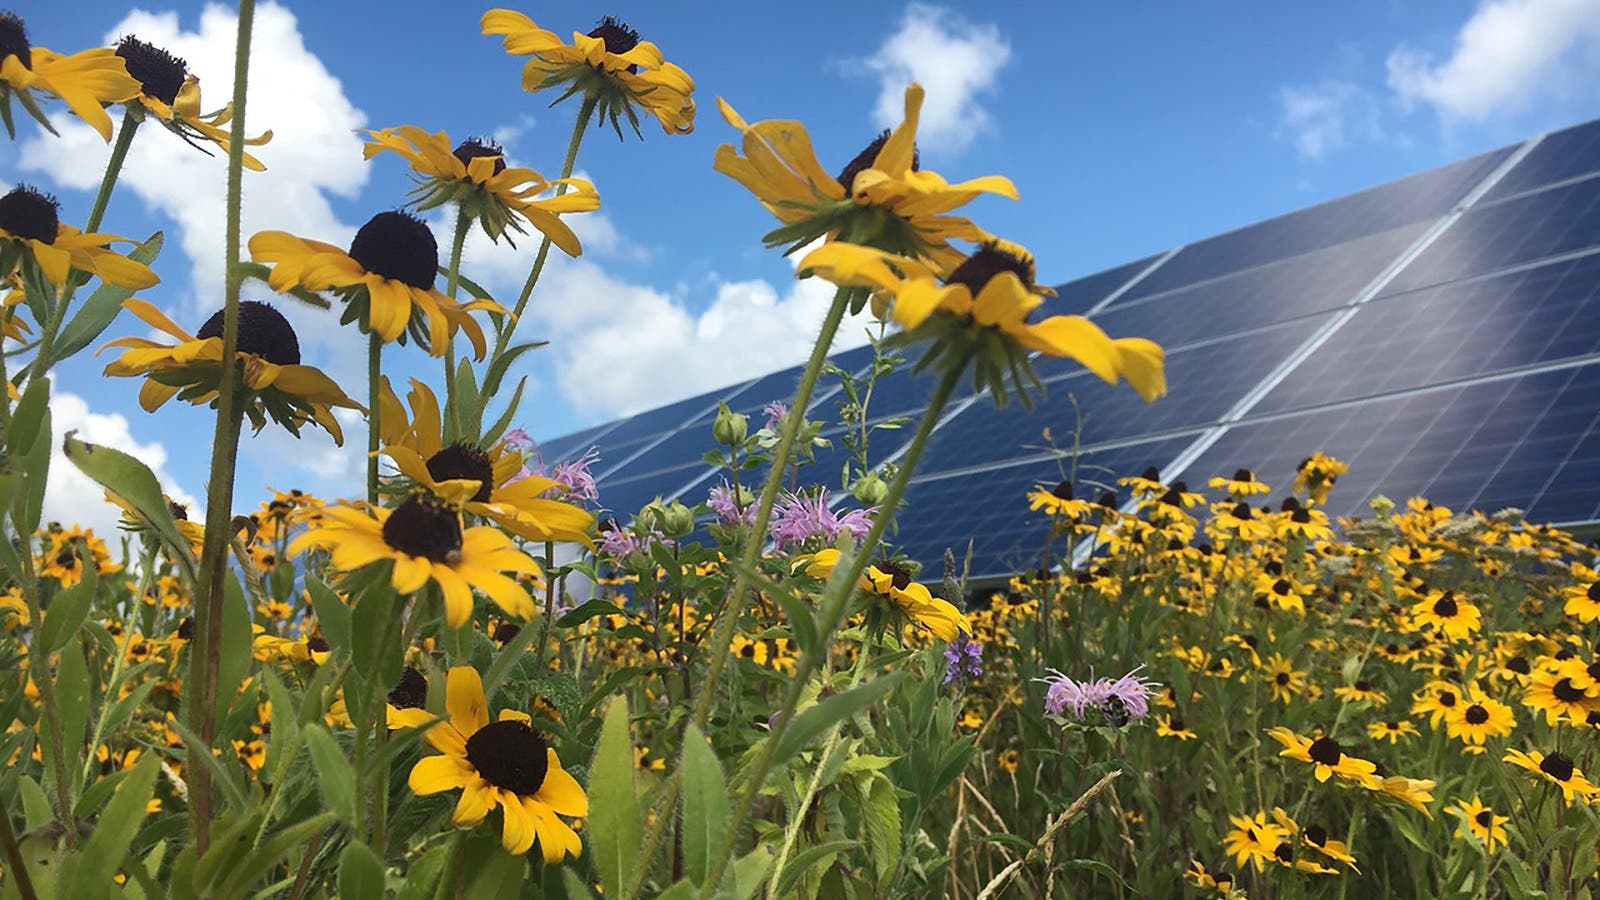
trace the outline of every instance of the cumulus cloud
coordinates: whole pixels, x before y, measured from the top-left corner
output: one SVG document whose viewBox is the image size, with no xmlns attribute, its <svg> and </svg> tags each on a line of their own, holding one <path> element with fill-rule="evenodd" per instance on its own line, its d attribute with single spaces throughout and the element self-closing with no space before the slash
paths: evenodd
<svg viewBox="0 0 1600 900">
<path fill-rule="evenodd" d="M 1457 34 L 1450 57 L 1439 62 L 1431 54 L 1401 44 L 1387 58 L 1387 83 L 1404 110 L 1427 104 L 1446 122 L 1483 122 L 1498 115 L 1519 111 L 1539 99 L 1562 93 L 1591 82 L 1600 67 L 1600 0 L 1484 0 Z"/>
<path fill-rule="evenodd" d="M 191 505 L 191 515 L 197 519 L 204 513 L 195 500 L 166 469 L 168 451 L 160 441 L 141 442 L 134 437 L 128 419 L 121 415 L 94 413 L 84 397 L 57 389 L 51 395 L 52 453 L 42 515 L 45 522 L 55 521 L 89 527 L 113 544 L 121 511 L 104 499 L 104 489 L 75 467 L 62 453 L 62 437 L 75 430 L 79 439 L 121 450 L 139 459 L 155 473 L 164 491 L 177 502 Z"/>
<path fill-rule="evenodd" d="M 981 102 L 982 95 L 996 89 L 999 72 L 1010 59 L 1011 47 L 995 25 L 970 23 L 946 8 L 913 2 L 905 8 L 898 27 L 872 57 L 860 61 L 867 70 L 880 76 L 881 88 L 875 109 L 875 119 L 887 128 L 903 120 L 904 90 L 912 80 L 921 83 L 927 91 L 919 133 L 920 147 L 958 153 L 989 126 L 989 116 Z"/>
<path fill-rule="evenodd" d="M 1353 143 L 1381 140 L 1384 135 L 1381 106 L 1377 97 L 1359 85 L 1349 81 L 1329 80 L 1318 84 L 1285 87 L 1280 89 L 1278 99 L 1282 123 L 1280 136 L 1290 141 L 1304 159 L 1318 160 Z"/>
</svg>

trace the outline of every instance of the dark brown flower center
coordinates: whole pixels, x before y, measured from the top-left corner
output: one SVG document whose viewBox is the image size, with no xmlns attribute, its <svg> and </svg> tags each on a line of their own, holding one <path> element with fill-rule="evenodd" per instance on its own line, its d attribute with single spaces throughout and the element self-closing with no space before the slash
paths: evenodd
<svg viewBox="0 0 1600 900">
<path fill-rule="evenodd" d="M 1480 725 L 1488 721 L 1490 717 L 1488 710 L 1483 706 L 1479 704 L 1474 704 L 1468 707 L 1464 714 L 1465 721 L 1472 725 Z"/>
<path fill-rule="evenodd" d="M 1319 825 L 1311 824 L 1304 829 L 1303 834 L 1307 841 L 1319 847 L 1325 846 L 1328 836 L 1326 829 Z"/>
<path fill-rule="evenodd" d="M 316 653 L 325 653 L 330 651 L 330 645 L 324 637 L 320 636 L 314 636 L 307 639 L 307 647 L 309 651 Z"/>
<path fill-rule="evenodd" d="M 1440 691 L 1437 698 L 1439 705 L 1449 708 L 1455 706 L 1457 702 L 1457 695 L 1451 691 Z"/>
<path fill-rule="evenodd" d="M 367 272 L 427 291 L 433 287 L 438 267 L 438 248 L 434 235 L 422 220 L 408 213 L 389 210 L 373 216 L 357 233 L 348 252 Z"/>
<path fill-rule="evenodd" d="M 1362 680 L 1358 680 L 1353 686 L 1357 692 L 1365 693 L 1371 691 L 1371 687 L 1369 682 Z"/>
<path fill-rule="evenodd" d="M 287 319 L 273 307 L 261 301 L 243 301 L 239 306 L 238 350 L 277 365 L 299 365 L 301 357 L 297 336 Z M 196 335 L 201 339 L 222 338 L 224 326 L 224 310 L 218 310 L 200 328 Z"/>
<path fill-rule="evenodd" d="M 1186 730 L 1185 721 L 1179 718 L 1174 718 L 1170 721 L 1169 730 L 1177 732 L 1181 732 Z"/>
<path fill-rule="evenodd" d="M 1322 737 L 1312 742 L 1308 749 L 1308 756 L 1315 762 L 1329 766 L 1337 765 L 1342 756 L 1342 748 L 1338 742 L 1330 738 Z"/>
<path fill-rule="evenodd" d="M 417 669 L 408 666 L 403 672 L 399 681 L 388 694 L 388 703 L 398 709 L 425 709 L 428 684 L 426 679 Z"/>
<path fill-rule="evenodd" d="M 466 442 L 459 442 L 442 449 L 427 460 L 426 465 L 429 475 L 437 481 L 460 479 L 479 481 L 479 488 L 470 500 L 474 502 L 488 502 L 491 496 L 494 478 L 492 462 L 485 450 Z"/>
<path fill-rule="evenodd" d="M 1567 782 L 1574 774 L 1574 763 L 1569 757 L 1558 751 L 1545 756 L 1539 765 L 1540 770 L 1547 775 L 1559 782 Z"/>
<path fill-rule="evenodd" d="M 607 52 L 614 54 L 623 54 L 635 48 L 641 39 L 638 31 L 630 27 L 624 21 L 609 15 L 602 18 L 596 28 L 587 34 L 592 38 L 600 38 L 604 43 Z M 636 67 L 630 67 L 630 71 L 638 71 Z"/>
<path fill-rule="evenodd" d="M 132 36 L 126 36 L 117 44 L 116 55 L 123 59 L 129 74 L 141 84 L 142 93 L 169 105 L 173 104 L 188 75 L 187 62 L 165 50 L 144 42 Z"/>
<path fill-rule="evenodd" d="M 195 624 L 192 616 L 184 619 L 179 625 L 176 630 L 178 638 L 185 641 L 189 641 L 193 639 Z"/>
<path fill-rule="evenodd" d="M 854 179 L 863 171 L 873 167 L 878 155 L 886 144 L 892 132 L 886 128 L 871 142 L 846 164 L 836 177 L 837 181 L 847 194 L 853 192 Z M 920 154 L 914 150 L 911 168 L 914 172 L 920 169 Z"/>
<path fill-rule="evenodd" d="M 1523 656 L 1517 656 L 1508 660 L 1506 664 L 1506 668 L 1511 671 L 1520 674 L 1526 675 L 1531 672 L 1531 668 L 1527 659 Z"/>
<path fill-rule="evenodd" d="M 1590 678 L 1600 681 L 1600 660 L 1588 665 L 1585 670 Z M 1523 664 L 1526 665 L 1525 659 Z"/>
<path fill-rule="evenodd" d="M 0 64 L 9 56 L 16 56 L 23 67 L 31 70 L 31 46 L 26 33 L 25 22 L 13 11 L 0 12 Z"/>
<path fill-rule="evenodd" d="M 391 513 L 382 528 L 383 539 L 392 549 L 411 555 L 425 558 L 435 563 L 452 564 L 460 561 L 463 535 L 459 513 L 444 504 L 422 495 L 415 495 L 405 501 Z"/>
<path fill-rule="evenodd" d="M 1552 693 L 1557 699 L 1565 703 L 1576 703 L 1582 701 L 1586 696 L 1585 692 L 1574 687 L 1570 678 L 1562 678 L 1552 686 Z"/>
<path fill-rule="evenodd" d="M 1290 683 L 1291 677 L 1289 673 L 1280 671 L 1275 677 L 1276 683 L 1281 686 L 1285 686 Z"/>
<path fill-rule="evenodd" d="M 1063 480 L 1052 489 L 1051 494 L 1057 498 L 1066 501 L 1070 501 L 1074 500 L 1074 494 L 1073 487 L 1070 481 Z"/>
<path fill-rule="evenodd" d="M 0 199 L 0 227 L 15 237 L 24 240 L 34 240 L 47 245 L 55 243 L 59 228 L 59 204 L 54 196 L 42 192 L 26 184 L 19 184 Z"/>
<path fill-rule="evenodd" d="M 506 622 L 498 625 L 491 638 L 497 643 L 504 646 L 512 641 L 520 634 L 521 627 L 513 623 Z"/>
<path fill-rule="evenodd" d="M 983 245 L 954 269 L 945 280 L 948 285 L 960 284 L 966 286 L 974 296 L 978 295 L 991 280 L 1005 272 L 1012 272 L 1021 283 L 1024 289 L 1033 289 L 1036 270 L 1033 261 L 1002 249 L 996 244 L 991 242 Z"/>
<path fill-rule="evenodd" d="M 1435 615 L 1445 619 L 1453 618 L 1459 611 L 1459 606 L 1450 593 L 1446 593 L 1436 601 L 1432 608 Z"/>
<path fill-rule="evenodd" d="M 1274 856 L 1281 862 L 1287 864 L 1293 862 L 1293 850 L 1292 845 L 1287 842 L 1280 842 L 1274 851 Z"/>
<path fill-rule="evenodd" d="M 485 157 L 494 157 L 493 174 L 498 175 L 506 169 L 502 145 L 486 138 L 471 137 L 460 144 L 451 152 L 465 166 L 469 167 L 474 159 Z"/>
<path fill-rule="evenodd" d="M 891 577 L 891 583 L 895 589 L 904 590 L 911 584 L 912 576 L 909 570 L 899 563 L 885 558 L 874 565 L 877 569 Z"/>
<path fill-rule="evenodd" d="M 169 511 L 173 518 L 178 521 L 188 521 L 187 507 L 174 501 L 168 500 Z"/>
<path fill-rule="evenodd" d="M 1231 514 L 1235 517 L 1242 520 L 1250 520 L 1254 518 L 1254 514 L 1251 506 L 1244 503 L 1238 503 L 1234 508 Z"/>
<path fill-rule="evenodd" d="M 1589 586 L 1586 592 L 1586 597 L 1590 600 L 1596 602 L 1600 602 L 1600 580 Z"/>
<path fill-rule="evenodd" d="M 1254 476 L 1251 470 L 1245 468 L 1241 468 L 1235 472 L 1232 478 L 1233 482 L 1246 483 L 1254 482 Z"/>
<path fill-rule="evenodd" d="M 518 720 L 504 720 L 491 723 L 478 730 L 466 742 L 466 759 L 486 781 L 495 786 L 524 797 L 536 794 L 544 782 L 548 768 L 547 748 L 544 741 L 530 726 Z"/>
</svg>

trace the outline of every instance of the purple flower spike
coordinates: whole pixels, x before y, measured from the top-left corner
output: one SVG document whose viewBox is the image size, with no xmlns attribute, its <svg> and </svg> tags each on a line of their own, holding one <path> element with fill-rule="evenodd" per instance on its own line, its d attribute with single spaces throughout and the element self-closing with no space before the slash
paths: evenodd
<svg viewBox="0 0 1600 900">
<path fill-rule="evenodd" d="M 946 663 L 946 671 L 943 682 L 946 686 L 967 681 L 981 677 L 983 673 L 982 646 L 971 639 L 965 632 L 960 632 L 955 640 L 949 644 L 944 652 Z"/>
</svg>

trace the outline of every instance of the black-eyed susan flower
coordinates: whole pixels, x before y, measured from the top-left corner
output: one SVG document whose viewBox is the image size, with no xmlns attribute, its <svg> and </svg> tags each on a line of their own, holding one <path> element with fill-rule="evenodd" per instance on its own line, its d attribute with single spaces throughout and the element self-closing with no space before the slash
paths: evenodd
<svg viewBox="0 0 1600 900">
<path fill-rule="evenodd" d="M 527 15 L 513 10 L 492 9 L 483 14 L 480 22 L 483 35 L 502 35 L 504 49 L 509 55 L 529 57 L 522 74 L 522 89 L 531 92 L 565 87 L 560 99 L 577 94 L 600 115 L 601 122 L 609 122 L 621 137 L 621 122 L 625 117 L 638 135 L 638 109 L 656 117 L 666 134 L 688 134 L 694 127 L 693 79 L 679 66 L 666 62 L 658 47 L 620 20 L 607 15 L 587 34 L 574 32 L 570 44 L 556 34 L 538 27 Z"/>
<path fill-rule="evenodd" d="M 1313 774 L 1317 781 L 1324 782 L 1336 775 L 1343 781 L 1364 785 L 1376 783 L 1376 763 L 1352 756 L 1345 752 L 1339 742 L 1326 736 L 1313 739 L 1298 735 L 1286 728 L 1279 726 L 1269 730 L 1268 734 L 1281 744 L 1284 748 L 1279 755 L 1310 764 L 1313 768 Z"/>
<path fill-rule="evenodd" d="M 1020 753 L 1015 749 L 1007 749 L 996 756 L 996 763 L 1001 770 L 1011 774 L 1016 773 L 1019 767 L 1020 759 Z"/>
<path fill-rule="evenodd" d="M 1511 707 L 1474 689 L 1470 694 L 1448 711 L 1444 718 L 1448 735 L 1466 742 L 1468 752 L 1480 752 L 1488 738 L 1508 736 L 1515 728 L 1515 717 Z"/>
<path fill-rule="evenodd" d="M 1018 200 L 1017 190 L 1010 180 L 995 174 L 952 185 L 936 173 L 920 168 L 915 142 L 925 90 L 915 82 L 905 91 L 905 115 L 899 126 L 880 135 L 833 176 L 818 160 L 805 127 L 796 121 L 772 120 L 749 124 L 727 103 L 718 99 L 722 116 L 742 134 L 741 148 L 723 144 L 716 152 L 714 168 L 747 188 L 784 226 L 765 236 L 768 245 L 802 246 L 820 238 L 847 241 L 924 261 L 943 271 L 959 265 L 963 255 L 948 242 L 955 239 L 978 242 L 989 236 L 968 219 L 950 214 L 985 192 Z"/>
<path fill-rule="evenodd" d="M 1273 527 L 1268 521 L 1257 515 L 1249 503 L 1243 502 L 1217 504 L 1206 527 L 1217 540 L 1237 539 L 1246 542 L 1255 542 L 1269 538 L 1273 532 Z"/>
<path fill-rule="evenodd" d="M 1357 680 L 1351 684 L 1337 687 L 1333 690 L 1333 695 L 1346 702 L 1368 702 L 1375 706 L 1381 706 L 1387 703 L 1388 699 L 1387 694 L 1373 686 L 1370 682 L 1363 680 Z"/>
<path fill-rule="evenodd" d="M 327 431 L 342 444 L 342 430 L 332 408 L 363 409 L 319 369 L 301 364 L 298 338 L 288 320 L 272 306 L 255 300 L 240 303 L 237 358 L 248 397 L 243 409 L 258 432 L 269 418 L 296 435 L 304 424 L 314 423 Z M 123 348 L 122 354 L 105 368 L 105 375 L 146 378 L 139 396 L 141 407 L 152 413 L 174 397 L 193 404 L 211 404 L 217 398 L 225 368 L 222 362 L 224 310 L 216 311 L 193 336 L 149 303 L 133 297 L 122 306 L 150 326 L 177 339 L 177 344 L 165 344 L 139 336 L 113 340 L 104 346 Z"/>
<path fill-rule="evenodd" d="M 1225 490 L 1230 496 L 1238 498 L 1247 498 L 1257 495 L 1269 494 L 1271 487 L 1257 480 L 1253 472 L 1247 468 L 1242 468 L 1237 470 L 1231 478 L 1213 477 L 1208 483 L 1209 488 Z"/>
<path fill-rule="evenodd" d="M 1179 717 L 1162 715 L 1157 717 L 1156 732 L 1158 736 L 1175 738 L 1184 741 L 1197 739 L 1198 735 L 1188 727 L 1185 721 Z"/>
<path fill-rule="evenodd" d="M 90 530 L 77 526 L 62 529 L 52 526 L 42 555 L 36 567 L 40 575 L 56 580 L 61 587 L 70 587 L 82 580 L 84 569 L 83 555 L 87 555 L 94 564 L 97 576 L 114 574 L 123 570 L 122 564 L 115 561 L 105 543 Z"/>
<path fill-rule="evenodd" d="M 1504 826 L 1510 821 L 1510 817 L 1496 815 L 1490 807 L 1482 803 L 1476 794 L 1471 800 L 1460 800 L 1448 810 L 1461 818 L 1462 827 L 1459 833 L 1464 837 L 1469 835 L 1484 845 L 1485 851 L 1491 854 L 1508 843 L 1508 835 Z"/>
<path fill-rule="evenodd" d="M 1328 541 L 1334 537 L 1327 515 L 1318 508 L 1303 506 L 1291 497 L 1285 501 L 1285 509 L 1277 516 L 1273 517 L 1273 524 L 1279 536 L 1296 537 L 1311 541 Z"/>
<path fill-rule="evenodd" d="M 1367 727 L 1368 736 L 1375 740 L 1386 740 L 1392 744 L 1396 744 L 1404 740 L 1408 741 L 1419 734 L 1417 728 L 1409 720 L 1384 720 L 1376 722 L 1369 723 Z"/>
<path fill-rule="evenodd" d="M 358 322 L 364 332 L 378 335 L 384 342 L 404 342 L 408 334 L 433 355 L 443 356 L 456 330 L 464 332 L 473 345 L 477 359 L 487 352 L 481 328 L 469 313 L 479 310 L 505 314 L 507 310 L 490 300 L 476 299 L 461 304 L 435 289 L 439 259 L 437 243 L 429 227 L 416 216 L 394 210 L 374 215 L 357 233 L 347 253 L 334 245 L 295 236 L 284 231 L 262 231 L 248 241 L 252 260 L 272 266 L 267 282 L 280 293 L 299 288 L 316 293 L 332 292 L 346 305 L 340 323 Z"/>
<path fill-rule="evenodd" d="M 1273 700 L 1289 704 L 1293 697 L 1303 691 L 1306 686 L 1306 672 L 1294 668 L 1292 661 L 1280 654 L 1273 654 L 1266 662 L 1263 676 L 1271 691 Z"/>
<path fill-rule="evenodd" d="M 1297 467 L 1293 488 L 1298 493 L 1304 494 L 1314 503 L 1320 505 L 1326 502 L 1327 495 L 1340 476 L 1348 472 L 1348 464 L 1318 452 L 1303 460 Z"/>
<path fill-rule="evenodd" d="M 1481 613 L 1475 605 L 1458 596 L 1452 591 L 1432 592 L 1420 602 L 1409 608 L 1413 629 L 1432 627 L 1452 640 L 1464 640 L 1480 628 L 1482 621 Z"/>
<path fill-rule="evenodd" d="M 109 249 L 112 242 L 132 243 L 125 238 L 109 234 L 85 233 L 60 221 L 58 200 L 26 184 L 19 184 L 0 198 L 0 277 L 9 278 L 14 272 L 35 270 L 58 289 L 65 283 L 71 270 L 75 269 L 100 278 L 107 283 L 135 290 L 151 287 L 160 279 L 146 266 Z"/>
<path fill-rule="evenodd" d="M 1563 801 L 1569 803 L 1576 799 L 1589 800 L 1600 794 L 1600 789 L 1590 782 L 1569 756 L 1559 751 L 1555 751 L 1547 755 L 1537 750 L 1526 752 L 1513 749 L 1507 752 L 1503 759 L 1559 787 L 1562 791 Z"/>
<path fill-rule="evenodd" d="M 1577 618 L 1580 622 L 1587 624 L 1600 620 L 1600 579 L 1585 583 L 1580 583 L 1566 588 L 1563 593 L 1565 598 L 1564 611 L 1567 615 Z"/>
<path fill-rule="evenodd" d="M 5 114 L 1 116 L 9 134 L 15 136 L 9 105 L 13 97 L 48 130 L 54 131 L 38 106 L 35 92 L 53 95 L 63 100 L 71 111 L 92 127 L 108 142 L 112 137 L 112 123 L 103 105 L 133 100 L 139 93 L 140 85 L 128 72 L 122 59 L 110 48 L 95 48 L 67 56 L 31 44 L 22 18 L 11 12 L 0 12 L 0 102 Z"/>
<path fill-rule="evenodd" d="M 1232 874 L 1224 871 L 1210 871 L 1204 864 L 1197 860 L 1192 860 L 1188 869 L 1183 876 L 1192 883 L 1201 888 L 1208 888 L 1225 897 L 1230 896 L 1232 892 L 1234 881 Z"/>
<path fill-rule="evenodd" d="M 1342 864 L 1359 873 L 1355 858 L 1345 842 L 1331 837 L 1323 826 L 1313 823 L 1305 826 L 1300 832 L 1302 843 L 1324 857 Z M 1275 809 L 1275 814 L 1282 811 Z"/>
<path fill-rule="evenodd" d="M 202 113 L 199 79 L 189 73 L 187 62 L 162 48 L 156 47 L 133 36 L 125 36 L 113 52 L 125 63 L 127 72 L 139 85 L 137 96 L 129 99 L 129 108 L 141 117 L 153 117 L 164 127 L 191 145 L 206 152 L 199 142 L 209 142 L 227 154 L 231 139 L 231 130 L 225 127 L 234 117 L 231 104 L 211 113 Z M 243 155 L 243 166 L 255 171 L 264 171 L 266 166 L 246 151 Z M 244 139 L 247 146 L 261 146 L 271 141 L 271 130 L 256 137 Z"/>
<path fill-rule="evenodd" d="M 329 551 L 332 568 L 349 572 L 383 560 L 392 563 L 391 582 L 398 594 L 411 594 L 431 582 L 437 583 L 444 597 L 446 622 L 452 627 L 461 627 L 469 620 L 473 609 L 472 589 L 481 590 L 507 614 L 526 621 L 537 612 L 527 590 L 505 572 L 537 576 L 540 570 L 533 559 L 515 548 L 507 535 L 491 525 L 463 529 L 459 511 L 424 494 L 412 495 L 392 510 L 378 507 L 369 512 L 346 506 L 330 506 L 320 511 L 320 519 L 288 546 L 290 556 L 312 547 Z"/>
<path fill-rule="evenodd" d="M 424 757 L 414 765 L 407 780 L 412 791 L 424 795 L 459 789 L 461 793 L 451 820 L 459 827 L 474 827 L 496 808 L 502 810 L 502 847 L 516 856 L 527 852 L 537 840 L 547 865 L 582 854 L 582 841 L 561 816 L 580 818 L 588 815 L 588 799 L 580 784 L 562 768 L 557 754 L 532 727 L 529 715 L 505 708 L 492 723 L 481 678 L 471 666 L 450 668 L 446 682 L 446 703 L 449 719 L 430 727 L 423 737 L 440 755 Z"/>
<path fill-rule="evenodd" d="M 1087 517 L 1095 507 L 1088 501 L 1075 498 L 1073 484 L 1069 481 L 1063 480 L 1050 489 L 1040 485 L 1027 493 L 1030 511 L 1044 511 L 1053 516 L 1079 519 Z"/>
<path fill-rule="evenodd" d="M 800 275 L 814 274 L 840 286 L 868 288 L 892 300 L 889 315 L 906 329 L 906 341 L 931 340 L 934 347 L 919 365 L 928 365 L 943 355 L 951 366 L 975 358 L 977 387 L 991 389 L 997 402 L 1005 402 L 1008 381 L 1027 403 L 1026 385 L 1019 378 L 1037 385 L 1029 360 L 1029 351 L 1076 360 L 1111 385 L 1124 378 L 1150 402 L 1166 393 L 1163 349 L 1144 338 L 1111 338 L 1087 317 L 1059 314 L 1036 322 L 1030 320 L 1052 290 L 1037 284 L 1033 256 L 1017 244 L 991 239 L 941 277 L 921 261 L 854 244 L 832 241 L 810 252 L 799 264 Z"/>
<path fill-rule="evenodd" d="M 507 166 L 502 147 L 486 139 L 470 138 L 454 146 L 445 132 L 430 133 L 410 125 L 368 132 L 369 138 L 363 149 L 367 160 L 386 150 L 396 153 L 408 162 L 418 183 L 411 195 L 414 207 L 423 211 L 455 203 L 469 220 L 476 221 L 490 238 L 497 241 L 508 231 L 524 234 L 530 224 L 571 257 L 583 252 L 578 237 L 559 215 L 599 209 L 599 197 L 590 181 L 576 178 L 549 180 L 530 168 Z"/>
<path fill-rule="evenodd" d="M 1544 713 L 1548 724 L 1553 726 L 1564 720 L 1583 722 L 1590 711 L 1600 709 L 1600 688 L 1584 674 L 1574 675 L 1565 673 L 1558 668 L 1542 667 L 1531 674 L 1522 703 L 1533 710 Z"/>
<path fill-rule="evenodd" d="M 1266 812 L 1258 812 L 1251 816 L 1230 816 L 1229 820 L 1233 827 L 1223 838 L 1223 847 L 1225 854 L 1232 856 L 1237 866 L 1252 865 L 1259 873 L 1268 861 L 1275 861 L 1275 851 L 1289 834 L 1282 826 L 1269 821 Z"/>
<path fill-rule="evenodd" d="M 955 641 L 960 634 L 972 634 L 973 628 L 966 615 L 947 601 L 933 596 L 926 586 L 913 580 L 911 573 L 904 565 L 891 560 L 882 560 L 870 566 L 857 582 L 859 590 L 890 599 L 895 606 L 915 623 L 947 642 Z M 809 576 L 826 581 L 842 556 L 837 549 L 829 548 L 797 560 Z"/>
<path fill-rule="evenodd" d="M 502 439 L 486 449 L 471 440 L 445 444 L 441 412 L 436 395 L 423 383 L 413 379 L 408 397 L 411 407 L 410 418 L 385 379 L 380 392 L 380 423 L 383 453 L 391 458 L 406 478 L 475 515 L 487 518 L 526 541 L 590 543 L 595 517 L 580 506 L 552 498 L 564 492 L 562 486 L 551 478 L 525 473 L 523 456 Z"/>
</svg>

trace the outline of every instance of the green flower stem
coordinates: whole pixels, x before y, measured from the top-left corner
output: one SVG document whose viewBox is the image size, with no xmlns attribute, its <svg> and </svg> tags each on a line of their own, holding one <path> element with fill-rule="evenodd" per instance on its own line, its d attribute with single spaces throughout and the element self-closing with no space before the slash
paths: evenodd
<svg viewBox="0 0 1600 900">
<path fill-rule="evenodd" d="M 886 496 L 865 539 L 852 557 L 843 578 L 835 570 L 823 595 L 818 620 L 819 646 L 803 654 L 788 685 L 779 716 L 753 764 L 746 785 L 739 798 L 721 846 L 712 861 L 699 897 L 706 900 L 714 896 L 773 762 L 773 756 L 794 717 L 803 692 L 812 675 L 827 656 L 829 639 L 843 617 L 860 578 L 895 514 L 931 433 L 965 369 L 964 363 L 947 369 L 938 383 Z"/>
<path fill-rule="evenodd" d="M 368 438 L 367 475 L 367 501 L 370 506 L 376 506 L 378 501 L 378 489 L 380 433 L 381 363 L 382 337 L 374 331 L 369 333 L 368 366 Z"/>
<path fill-rule="evenodd" d="M 92 770 L 95 749 L 100 745 L 108 718 L 115 703 L 102 703 L 91 736 L 80 779 L 86 785 Z M 140 579 L 132 600 L 135 611 L 148 590 L 154 573 L 156 544 L 147 537 L 146 550 L 142 557 Z M 135 637 L 133 628 L 127 628 L 114 661 L 105 692 L 106 696 L 114 696 L 124 670 L 129 648 Z M 127 619 L 134 620 L 131 611 Z"/>
<path fill-rule="evenodd" d="M 24 571 L 21 583 L 29 612 L 30 634 L 30 671 L 40 695 L 41 715 L 46 733 L 50 738 L 50 760 L 56 784 L 56 799 L 58 820 L 64 826 L 69 847 L 76 847 L 78 839 L 70 790 L 71 783 L 65 761 L 64 735 L 55 693 L 55 674 L 52 656 L 44 647 L 42 634 L 43 612 L 39 597 L 39 581 L 35 572 L 31 540 L 20 555 Z M 43 660 L 41 669 L 33 669 L 34 662 Z M 89 564 L 95 565 L 91 553 Z"/>
<path fill-rule="evenodd" d="M 140 122 L 130 104 L 125 113 L 121 127 L 118 131 L 100 186 L 84 229 L 85 234 L 95 232 L 101 224 L 113 190 Z M 48 322 L 44 323 L 30 377 L 36 379 L 43 377 L 50 367 L 49 357 L 53 348 L 53 342 L 65 318 L 65 312 L 76 289 L 80 283 L 70 271 L 67 281 Z"/>
<path fill-rule="evenodd" d="M 448 265 L 446 292 L 449 298 L 455 299 L 459 288 L 460 264 L 466 237 L 472 222 L 459 203 Z M 465 437 L 461 432 L 462 419 L 456 402 L 454 344 L 452 340 L 446 347 L 443 360 L 448 413 L 454 426 L 454 433 L 458 439 Z"/>
<path fill-rule="evenodd" d="M 532 292 L 540 277 L 548 257 L 552 242 L 547 235 L 543 240 L 527 279 L 512 311 L 510 321 L 504 323 L 497 336 L 492 359 L 504 352 L 528 302 Z M 581 106 L 577 117 L 559 179 L 570 178 L 574 168 L 579 147 L 597 103 L 595 97 L 586 97 Z M 568 186 L 563 184 L 556 187 L 555 193 L 558 197 L 566 192 Z"/>
<path fill-rule="evenodd" d="M 853 290 L 841 287 L 836 292 L 816 341 L 769 463 L 768 477 L 757 505 L 756 513 L 730 596 L 716 617 L 705 685 L 695 705 L 693 720 L 703 730 L 716 697 L 716 688 L 727 659 L 738 620 L 743 613 L 749 586 L 748 574 L 757 564 L 785 469 L 816 385 Z M 656 804 L 654 820 L 646 830 L 639 865 L 622 895 L 627 898 L 637 896 L 655 853 L 672 819 L 671 811 L 681 788 L 681 773 L 674 771 Z"/>
<path fill-rule="evenodd" d="M 555 544 L 547 541 L 544 546 L 545 550 L 545 567 L 546 591 L 544 611 L 538 634 L 535 673 L 544 674 L 547 661 L 546 653 L 549 635 L 551 630 L 555 605 L 556 579 L 552 570 L 556 567 L 554 556 Z M 524 627 L 531 627 L 530 623 Z"/>
<path fill-rule="evenodd" d="M 4 852 L 7 868 L 15 880 L 15 885 L 22 900 L 37 900 L 37 895 L 30 878 L 10 819 L 10 810 L 0 811 L 0 848 Z"/>
<path fill-rule="evenodd" d="M 236 456 L 243 419 L 242 381 L 237 360 L 241 277 L 239 273 L 241 233 L 242 167 L 249 58 L 255 0 L 239 0 L 234 80 L 232 129 L 229 148 L 225 248 L 225 292 L 222 359 L 226 370 L 220 379 L 214 447 L 208 487 L 206 518 L 200 572 L 203 603 L 196 604 L 196 647 L 191 662 L 190 683 L 202 686 L 197 700 L 189 705 L 190 720 L 204 743 L 213 746 L 222 630 L 222 617 L 229 545 Z M 191 772 L 189 799 L 191 832 L 197 857 L 209 850 L 212 811 L 212 779 L 207 766 L 193 766 Z"/>
</svg>

